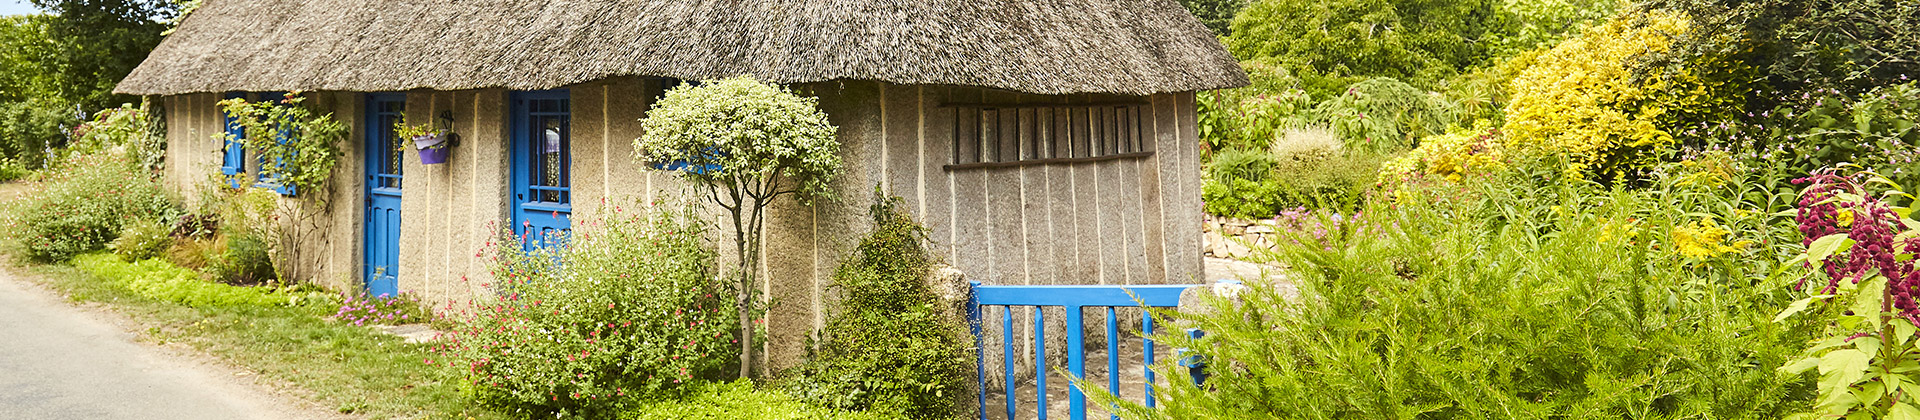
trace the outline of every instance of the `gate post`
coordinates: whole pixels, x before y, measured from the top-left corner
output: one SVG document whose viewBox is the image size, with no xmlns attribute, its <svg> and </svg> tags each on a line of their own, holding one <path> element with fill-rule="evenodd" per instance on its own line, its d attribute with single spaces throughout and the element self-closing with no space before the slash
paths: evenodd
<svg viewBox="0 0 1920 420">
<path fill-rule="evenodd" d="M 978 407 L 977 418 L 984 418 L 985 403 L 984 356 L 983 340 L 981 337 L 982 315 L 976 290 L 982 283 L 978 281 L 968 281 L 966 314 L 969 331 L 975 339 L 977 386 L 976 400 Z"/>
</svg>

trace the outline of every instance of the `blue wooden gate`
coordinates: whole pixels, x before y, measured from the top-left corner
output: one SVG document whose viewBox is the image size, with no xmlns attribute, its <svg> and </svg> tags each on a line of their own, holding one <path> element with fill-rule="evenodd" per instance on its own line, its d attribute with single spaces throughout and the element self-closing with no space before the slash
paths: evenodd
<svg viewBox="0 0 1920 420">
<path fill-rule="evenodd" d="M 978 370 L 980 418 L 985 419 L 987 411 L 985 351 L 981 330 L 985 307 L 1002 306 L 1003 342 L 1001 346 L 1005 383 L 1006 419 L 1014 419 L 1017 409 L 1013 383 L 1014 372 L 1013 314 L 1016 307 L 1032 311 L 1033 326 L 1036 393 L 1039 419 L 1047 417 L 1045 345 L 1045 324 L 1042 307 L 1063 307 L 1065 316 L 1068 373 L 1076 378 L 1084 378 L 1085 344 L 1082 309 L 1090 307 L 1104 308 L 1106 315 L 1108 389 L 1120 395 L 1118 322 L 1115 311 L 1116 307 L 1142 307 L 1169 308 L 1178 306 L 1180 294 L 1194 285 L 1131 285 L 987 286 L 972 281 L 972 295 L 968 305 L 969 324 L 979 349 Z M 1154 341 L 1142 338 L 1144 373 L 1147 384 L 1142 391 L 1148 408 L 1153 406 L 1152 389 L 1154 374 L 1150 369 L 1154 363 Z M 1068 383 L 1069 414 L 1072 420 L 1082 420 L 1086 418 L 1085 396 L 1076 384 Z M 1151 313 L 1143 313 L 1141 331 L 1149 336 L 1156 330 Z"/>
<path fill-rule="evenodd" d="M 514 92 L 512 103 L 513 182 L 510 200 L 513 204 L 512 216 L 514 229 L 528 247 L 557 245 L 565 239 L 570 230 L 571 199 L 570 190 L 570 104 L 568 91 L 563 90 Z"/>
<path fill-rule="evenodd" d="M 394 125 L 402 120 L 406 98 L 401 94 L 369 94 L 368 99 L 368 112 L 365 142 L 366 201 L 364 227 L 364 276 L 367 292 L 373 296 L 394 296 L 398 294 L 397 282 L 402 193 L 402 171 L 407 141 L 398 138 Z"/>
</svg>

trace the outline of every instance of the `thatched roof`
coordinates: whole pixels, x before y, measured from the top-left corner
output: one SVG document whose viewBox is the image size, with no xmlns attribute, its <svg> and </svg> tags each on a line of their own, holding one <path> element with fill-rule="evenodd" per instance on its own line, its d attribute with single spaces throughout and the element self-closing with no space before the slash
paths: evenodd
<svg viewBox="0 0 1920 420">
<path fill-rule="evenodd" d="M 708 79 L 747 74 L 774 82 L 797 83 L 843 79 L 988 87 L 1042 94 L 1083 93 L 1147 94 L 1244 86 L 1248 79 L 1212 34 L 1174 0 L 207 0 L 115 89 L 126 94 L 293 90 L 400 91 L 421 88 L 448 90 L 479 88 L 543 89 L 623 75 Z"/>
</svg>

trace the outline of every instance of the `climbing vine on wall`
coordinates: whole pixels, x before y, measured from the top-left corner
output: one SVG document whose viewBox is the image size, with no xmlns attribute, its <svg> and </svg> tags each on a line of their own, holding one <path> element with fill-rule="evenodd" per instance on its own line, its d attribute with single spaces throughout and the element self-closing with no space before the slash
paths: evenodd
<svg viewBox="0 0 1920 420">
<path fill-rule="evenodd" d="M 221 134 L 222 140 L 238 140 L 251 157 L 258 156 L 260 183 L 279 187 L 281 193 L 298 197 L 293 202 L 275 206 L 273 221 L 263 226 L 266 237 L 275 239 L 268 249 L 274 260 L 275 274 L 283 283 L 313 277 L 305 271 L 319 266 L 315 264 L 302 264 L 303 250 L 327 248 L 299 246 L 315 238 L 324 241 L 331 240 L 322 234 L 324 217 L 332 212 L 329 180 L 340 159 L 338 144 L 346 139 L 347 125 L 308 105 L 300 92 L 290 92 L 282 100 L 248 101 L 238 98 L 221 101 L 219 105 L 243 130 L 244 138 L 230 139 L 230 134 Z"/>
<path fill-rule="evenodd" d="M 251 155 L 260 155 L 260 182 L 292 188 L 294 192 L 316 189 L 328 180 L 341 155 L 336 144 L 346 137 L 347 125 L 333 118 L 331 113 L 319 113 L 302 104 L 308 100 L 297 92 L 291 92 L 284 99 L 265 101 L 249 101 L 242 99 L 229 99 L 219 102 L 219 106 L 244 130 L 245 136 L 239 140 Z"/>
</svg>

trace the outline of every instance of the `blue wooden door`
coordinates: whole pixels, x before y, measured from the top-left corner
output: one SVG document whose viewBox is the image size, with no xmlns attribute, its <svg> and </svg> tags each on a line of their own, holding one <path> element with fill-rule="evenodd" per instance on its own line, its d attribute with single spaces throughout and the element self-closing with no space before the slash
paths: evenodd
<svg viewBox="0 0 1920 420">
<path fill-rule="evenodd" d="M 517 92 L 512 97 L 512 189 L 510 193 L 514 229 L 527 246 L 552 246 L 563 243 L 570 230 L 571 199 L 570 194 L 570 104 L 568 92 L 564 90 Z"/>
<path fill-rule="evenodd" d="M 400 94 L 370 94 L 369 99 L 365 150 L 366 162 L 366 195 L 364 247 L 364 277 L 368 294 L 375 296 L 393 296 L 398 294 L 397 285 L 398 261 L 401 218 L 402 172 L 406 141 L 397 137 L 395 124 L 401 121 L 405 106 L 405 96 Z"/>
</svg>

